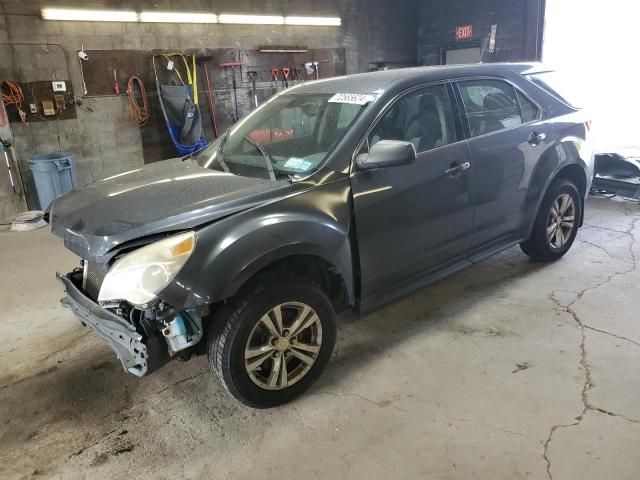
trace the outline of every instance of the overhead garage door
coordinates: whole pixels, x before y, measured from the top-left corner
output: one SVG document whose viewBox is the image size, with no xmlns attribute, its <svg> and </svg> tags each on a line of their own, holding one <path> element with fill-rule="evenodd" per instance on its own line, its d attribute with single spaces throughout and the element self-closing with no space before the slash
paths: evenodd
<svg viewBox="0 0 640 480">
<path fill-rule="evenodd" d="M 578 94 L 584 101 L 585 106 L 591 110 L 597 149 L 601 151 L 619 151 L 625 147 L 640 150 L 640 89 L 637 85 L 640 77 L 640 68 L 636 52 L 638 23 L 640 19 L 640 3 L 627 0 L 610 0 L 606 2 L 586 2 L 582 0 L 547 0 L 543 52 L 543 61 L 565 71 L 573 78 L 574 94 Z"/>
</svg>

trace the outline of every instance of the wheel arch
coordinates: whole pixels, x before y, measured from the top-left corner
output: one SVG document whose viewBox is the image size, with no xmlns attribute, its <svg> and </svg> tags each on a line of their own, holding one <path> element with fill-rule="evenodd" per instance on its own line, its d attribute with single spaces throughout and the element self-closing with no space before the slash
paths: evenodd
<svg viewBox="0 0 640 480">
<path fill-rule="evenodd" d="M 576 163 L 575 163 L 564 166 L 560 169 L 552 179 L 547 186 L 545 193 L 553 181 L 560 179 L 565 179 L 571 181 L 578 189 L 582 203 L 582 207 L 580 210 L 580 216 L 578 226 L 581 227 L 584 219 L 584 205 L 587 192 L 587 178 L 583 167 Z"/>
<path fill-rule="evenodd" d="M 538 178 L 547 177 L 544 182 L 540 181 L 541 188 L 531 189 L 532 196 L 531 199 L 533 207 L 530 211 L 531 215 L 525 231 L 525 238 L 528 238 L 533 228 L 536 216 L 542 204 L 544 198 L 552 183 L 558 179 L 566 179 L 575 184 L 579 192 L 582 203 L 580 211 L 580 217 L 578 220 L 578 226 L 581 227 L 584 220 L 584 205 L 589 186 L 585 166 L 581 160 L 577 159 L 569 163 L 557 165 L 557 160 L 552 157 L 547 157 L 543 163 L 537 174 Z M 556 163 L 556 168 L 551 167 Z"/>
<path fill-rule="evenodd" d="M 340 259 L 321 251 L 318 247 L 311 245 L 302 245 L 298 244 L 281 247 L 261 256 L 241 270 L 229 284 L 221 296 L 225 299 L 234 295 L 259 275 L 269 272 L 290 272 L 308 278 L 320 286 L 335 303 L 343 301 L 352 306 L 355 300 L 354 294 L 352 269 Z"/>
</svg>

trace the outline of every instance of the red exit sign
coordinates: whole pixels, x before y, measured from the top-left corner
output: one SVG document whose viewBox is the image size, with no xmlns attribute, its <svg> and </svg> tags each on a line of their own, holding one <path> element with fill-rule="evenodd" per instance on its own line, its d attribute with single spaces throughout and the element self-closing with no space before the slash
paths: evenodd
<svg viewBox="0 0 640 480">
<path fill-rule="evenodd" d="M 471 25 L 465 25 L 461 26 L 457 26 L 455 30 L 455 36 L 456 40 L 462 40 L 469 39 L 473 37 L 473 26 Z"/>
</svg>

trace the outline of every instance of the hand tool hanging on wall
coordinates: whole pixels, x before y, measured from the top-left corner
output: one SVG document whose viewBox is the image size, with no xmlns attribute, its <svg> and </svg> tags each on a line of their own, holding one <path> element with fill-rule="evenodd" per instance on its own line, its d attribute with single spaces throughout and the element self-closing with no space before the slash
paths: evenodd
<svg viewBox="0 0 640 480">
<path fill-rule="evenodd" d="M 119 95 L 120 93 L 120 89 L 119 84 L 117 80 L 117 76 L 116 69 L 113 70 L 114 80 L 114 91 L 116 95 Z"/>
<path fill-rule="evenodd" d="M 328 58 L 325 60 L 315 61 L 311 62 L 307 62 L 303 64 L 308 75 L 311 75 L 315 73 L 315 78 L 316 80 L 320 78 L 319 73 L 319 64 L 322 63 L 329 62 Z"/>
<path fill-rule="evenodd" d="M 273 93 L 275 94 L 278 90 L 278 84 L 279 70 L 276 68 L 272 68 L 271 73 L 271 78 L 274 83 L 275 88 L 274 86 Z"/>
<path fill-rule="evenodd" d="M 327 59 L 323 59 L 325 60 L 315 61 L 313 62 L 314 64 L 316 76 L 316 80 L 320 78 L 319 68 L 319 64 L 322 63 L 326 63 L 330 61 Z"/>
<path fill-rule="evenodd" d="M 305 68 L 306 72 L 308 76 L 315 75 L 317 79 L 317 72 L 316 65 L 317 67 L 317 62 L 307 62 L 303 65 Z"/>
<path fill-rule="evenodd" d="M 240 67 L 240 76 L 242 79 L 242 65 L 244 65 L 244 62 L 239 61 L 237 62 L 227 62 L 217 65 L 221 68 L 229 68 L 231 69 L 234 100 L 235 108 L 235 115 L 234 122 L 240 119 L 239 112 L 237 94 L 237 86 L 235 74 L 235 67 L 238 66 Z"/>
<path fill-rule="evenodd" d="M 9 149 L 10 143 L 5 141 L 0 138 L 0 149 L 3 153 L 5 158 L 6 166 L 10 182 L 14 196 L 19 194 L 14 181 L 11 165 L 7 152 L 8 147 Z"/>
<path fill-rule="evenodd" d="M 85 61 L 89 60 L 89 56 L 84 52 L 84 47 L 82 44 L 81 49 L 78 53 L 80 68 L 82 82 L 84 95 L 86 96 L 88 93 L 85 80 L 83 68 L 83 61 Z"/>
<path fill-rule="evenodd" d="M 204 62 L 203 66 L 205 74 L 208 101 L 211 119 L 212 124 L 213 132 L 216 138 L 218 137 L 218 133 L 217 122 L 215 111 L 215 99 L 213 89 L 213 85 L 210 80 L 209 69 L 209 64 Z"/>
<path fill-rule="evenodd" d="M 253 95 L 254 105 L 257 109 L 258 105 L 258 102 L 256 86 L 256 80 L 258 72 L 256 71 L 249 71 L 248 70 L 247 75 L 252 85 L 252 93 Z"/>
<path fill-rule="evenodd" d="M 286 67 L 283 67 L 282 70 L 284 80 L 285 88 L 288 88 L 288 79 L 290 71 L 290 68 Z"/>
</svg>

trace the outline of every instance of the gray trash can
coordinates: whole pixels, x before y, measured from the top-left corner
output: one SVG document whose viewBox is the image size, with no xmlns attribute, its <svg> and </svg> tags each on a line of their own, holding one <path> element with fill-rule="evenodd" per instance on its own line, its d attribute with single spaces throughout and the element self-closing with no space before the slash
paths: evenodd
<svg viewBox="0 0 640 480">
<path fill-rule="evenodd" d="M 37 192 L 41 210 L 46 210 L 55 198 L 73 189 L 76 184 L 76 160 L 74 154 L 68 153 L 51 153 L 33 156 L 29 161 L 30 168 L 32 172 Z"/>
</svg>

